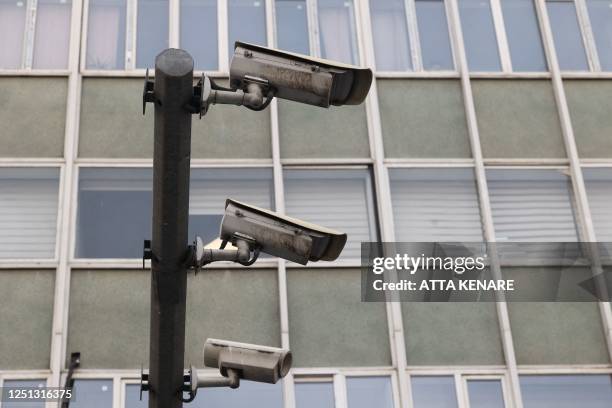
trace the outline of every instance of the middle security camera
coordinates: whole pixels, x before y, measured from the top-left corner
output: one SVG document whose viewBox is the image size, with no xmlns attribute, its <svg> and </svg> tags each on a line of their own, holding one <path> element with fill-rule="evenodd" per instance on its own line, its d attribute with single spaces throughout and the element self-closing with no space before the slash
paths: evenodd
<svg viewBox="0 0 612 408">
<path fill-rule="evenodd" d="M 256 250 L 304 265 L 309 261 L 332 261 L 338 258 L 347 240 L 347 234 L 303 221 L 227 198 L 219 236 L 223 241 L 238 245 L 245 240 L 249 241 Z"/>
</svg>

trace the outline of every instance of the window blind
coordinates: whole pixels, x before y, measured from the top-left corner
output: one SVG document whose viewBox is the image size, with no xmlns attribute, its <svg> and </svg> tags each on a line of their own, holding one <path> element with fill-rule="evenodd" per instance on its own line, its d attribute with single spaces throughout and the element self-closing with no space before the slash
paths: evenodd
<svg viewBox="0 0 612 408">
<path fill-rule="evenodd" d="M 0 258 L 7 259 L 48 258 L 54 258 L 57 226 L 59 179 L 59 169 L 39 168 L 5 168 L 0 171 Z"/>
<path fill-rule="evenodd" d="M 353 260 L 361 258 L 361 242 L 375 241 L 377 236 L 376 232 L 373 199 L 370 174 L 367 170 L 298 170 L 285 170 L 285 202 L 287 215 L 343 232 L 348 235 L 347 243 L 339 259 L 349 259 Z"/>
<path fill-rule="evenodd" d="M 465 169 L 391 169 L 390 174 L 390 180 L 396 240 L 400 242 L 479 242 L 483 241 L 480 212 L 473 169 Z"/>
</svg>

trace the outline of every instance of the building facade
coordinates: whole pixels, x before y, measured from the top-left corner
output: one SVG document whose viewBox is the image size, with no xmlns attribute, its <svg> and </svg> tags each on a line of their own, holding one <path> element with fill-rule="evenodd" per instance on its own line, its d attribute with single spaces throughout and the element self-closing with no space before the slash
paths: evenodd
<svg viewBox="0 0 612 408">
<path fill-rule="evenodd" d="M 612 114 L 608 98 L 612 96 L 612 1 L 601 0 L 0 0 L 0 368 L 0 386 L 62 384 L 71 353 L 81 352 L 73 407 L 145 407 L 138 397 L 140 369 L 148 364 L 150 273 L 142 267 L 142 241 L 150 238 L 153 125 L 151 106 L 142 116 L 142 93 L 145 70 L 164 47 L 182 47 L 194 56 L 196 73 L 227 79 L 233 41 L 240 40 L 370 67 L 375 72 L 371 93 L 363 105 L 326 110 L 276 99 L 264 113 L 228 106 L 214 106 L 202 120 L 193 119 L 190 234 L 214 240 L 227 196 L 347 232 L 350 241 L 339 261 L 303 266 L 264 256 L 251 267 L 219 264 L 188 277 L 186 363 L 203 368 L 202 347 L 208 337 L 292 348 L 295 369 L 277 386 L 244 382 L 238 390 L 202 390 L 191 406 L 384 408 L 415 407 L 612 407 L 612 315 L 609 303 L 361 303 L 360 248 L 361 241 L 518 241 L 612 241 Z M 26 406 L 4 402 L 1 408 Z"/>
</svg>

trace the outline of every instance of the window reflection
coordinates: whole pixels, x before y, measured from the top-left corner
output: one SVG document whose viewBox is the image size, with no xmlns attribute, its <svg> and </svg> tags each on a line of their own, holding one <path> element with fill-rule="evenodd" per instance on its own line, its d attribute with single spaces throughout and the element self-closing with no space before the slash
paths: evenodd
<svg viewBox="0 0 612 408">
<path fill-rule="evenodd" d="M 468 388 L 468 392 L 470 404 L 470 408 L 504 408 L 503 390 L 500 380 L 467 380 Z"/>
<path fill-rule="evenodd" d="M 346 379 L 348 406 L 350 408 L 390 408 L 394 407 L 391 381 L 389 377 L 349 377 Z"/>
<path fill-rule="evenodd" d="M 306 0 L 275 0 L 276 22 L 276 39 L 278 48 L 287 51 L 299 53 L 307 55 L 310 54 L 310 48 L 308 22 Z"/>
<path fill-rule="evenodd" d="M 454 408 L 458 407 L 456 393 L 454 377 L 450 376 L 413 376 L 411 379 L 411 388 L 414 408 Z"/>
<path fill-rule="evenodd" d="M 546 3 L 558 61 L 559 65 L 562 70 L 588 70 L 588 65 L 582 37 L 577 17 L 575 5 L 573 1 L 558 0 L 548 0 Z"/>
<path fill-rule="evenodd" d="M 571 408 L 575 407 L 586 408 L 609 408 L 612 404 L 612 376 L 608 375 L 557 375 L 551 376 L 521 375 L 520 382 L 524 408 L 546 408 L 550 407 L 561 408 Z"/>
<path fill-rule="evenodd" d="M 299 382 L 295 384 L 296 408 L 334 408 L 335 404 L 333 384 L 332 382 Z"/>
<path fill-rule="evenodd" d="M 494 26 L 490 3 L 490 0 L 458 0 L 461 24 L 468 65 L 470 71 L 500 71 L 501 67 L 496 34 Z"/>
<path fill-rule="evenodd" d="M 73 389 L 73 397 L 70 402 L 70 408 L 111 408 L 113 405 L 113 380 L 98 380 L 80 379 L 75 381 Z"/>
</svg>

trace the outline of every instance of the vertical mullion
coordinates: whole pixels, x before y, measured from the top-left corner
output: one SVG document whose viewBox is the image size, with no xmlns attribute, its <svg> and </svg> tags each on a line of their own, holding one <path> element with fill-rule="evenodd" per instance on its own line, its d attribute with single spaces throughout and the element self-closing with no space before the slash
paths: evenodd
<svg viewBox="0 0 612 408">
<path fill-rule="evenodd" d="M 452 15 L 453 15 L 452 5 L 451 5 L 449 0 L 443 0 L 445 5 L 446 21 L 447 21 L 448 33 L 453 62 L 453 70 L 458 72 L 459 66 L 458 49 L 457 42 L 453 40 L 453 32 L 452 28 L 454 23 Z"/>
<path fill-rule="evenodd" d="M 179 9 L 180 5 L 180 0 L 169 0 L 169 48 L 179 48 L 180 28 L 180 13 Z"/>
<path fill-rule="evenodd" d="M 469 403 L 469 398 L 467 390 L 467 379 L 459 373 L 455 373 L 453 376 L 455 385 L 455 389 L 458 406 L 460 408 L 469 408 L 470 404 Z"/>
<path fill-rule="evenodd" d="M 578 19 L 582 34 L 589 64 L 592 71 L 600 72 L 602 70 L 591 25 L 587 6 L 585 0 L 574 0 Z"/>
<path fill-rule="evenodd" d="M 274 0 L 265 0 L 266 14 L 266 33 L 267 43 L 268 47 L 276 48 L 276 30 L 275 7 Z"/>
<path fill-rule="evenodd" d="M 24 29 L 25 29 L 22 47 L 22 57 L 21 68 L 32 69 L 33 59 L 33 52 L 35 35 L 36 25 L 36 19 L 38 0 L 27 0 L 26 5 L 26 19 Z"/>
<path fill-rule="evenodd" d="M 409 35 L 409 42 L 410 42 L 413 71 L 423 71 L 419 37 L 416 10 L 416 0 L 404 0 L 406 15 L 407 28 Z"/>
<path fill-rule="evenodd" d="M 503 19 L 503 13 L 501 5 L 501 0 L 490 0 L 492 15 L 496 34 L 499 53 L 503 72 L 511 72 L 512 70 L 511 58 L 507 39 L 505 31 L 505 27 Z"/>
<path fill-rule="evenodd" d="M 137 0 L 127 0 L 126 3 L 127 10 L 126 15 L 126 41 L 125 64 L 124 69 L 129 70 L 135 69 L 136 53 L 137 20 Z"/>
<path fill-rule="evenodd" d="M 81 77 L 79 67 L 79 58 L 81 26 L 82 2 L 72 1 L 68 69 L 69 69 L 65 135 L 64 150 L 64 157 L 65 163 L 62 173 L 63 182 L 62 189 L 59 193 L 62 210 L 57 212 L 61 217 L 59 240 L 55 243 L 59 248 L 58 266 L 55 275 L 54 297 L 50 361 L 51 376 L 49 382 L 53 386 L 61 386 L 61 373 L 64 366 L 67 340 L 70 276 L 70 268 L 69 261 L 70 255 L 73 206 L 73 193 L 76 183 L 74 162 L 76 157 L 77 147 L 79 113 L 81 90 Z"/>
<path fill-rule="evenodd" d="M 477 120 L 464 44 L 457 0 L 450 0 L 452 8 L 452 33 L 456 46 L 459 64 L 458 68 L 460 74 L 471 148 L 475 167 L 475 172 L 481 216 L 483 220 L 484 236 L 486 241 L 492 243 L 496 242 L 484 164 L 479 135 Z M 496 306 L 504 356 L 509 374 L 514 407 L 522 408 L 522 400 L 515 353 L 511 332 L 510 322 L 507 304 L 505 301 L 498 301 Z M 495 256 L 491 256 L 493 273 L 499 275 L 499 263 Z"/>
<path fill-rule="evenodd" d="M 551 75 L 553 84 L 553 89 L 560 119 L 565 148 L 569 158 L 571 178 L 578 209 L 578 214 L 580 221 L 580 228 L 582 239 L 588 242 L 597 242 L 590 210 L 586 193 L 586 189 L 581 168 L 574 134 L 560 70 L 553 41 L 552 31 L 550 26 L 546 8 L 545 0 L 536 0 L 536 7 L 539 7 L 543 17 L 543 41 L 545 45 L 545 50 L 549 55 Z M 598 302 L 609 356 L 612 360 L 612 312 L 609 302 Z M 594 262 L 598 261 L 597 254 L 592 254 Z M 597 269 L 602 269 L 596 264 L 593 272 L 597 274 Z"/>
<path fill-rule="evenodd" d="M 393 222 L 393 213 L 387 168 L 384 163 L 384 151 L 380 113 L 377 91 L 376 79 L 374 75 L 369 95 L 365 102 L 366 106 L 367 124 L 370 149 L 373 165 L 374 180 L 377 198 L 376 202 L 380 225 L 380 232 L 381 240 L 385 242 L 393 242 L 395 238 Z M 403 324 L 400 305 L 398 302 L 386 302 L 387 321 L 389 336 L 389 344 L 393 366 L 397 371 L 399 387 L 399 407 L 406 408 L 410 407 L 408 388 L 408 377 Z M 374 66 L 375 58 L 369 6 L 368 1 L 358 1 L 360 21 L 359 27 L 364 28 L 362 61 L 368 66 Z"/>
<path fill-rule="evenodd" d="M 310 45 L 310 52 L 312 56 L 317 57 L 321 57 L 320 37 L 318 15 L 318 5 L 317 0 L 306 0 L 307 8 L 307 19 L 309 35 Z"/>
<path fill-rule="evenodd" d="M 217 5 L 218 15 L 217 13 L 218 40 L 219 38 L 218 55 L 219 65 L 218 70 L 224 73 L 229 72 L 229 63 L 228 59 L 229 51 L 228 43 L 229 33 L 229 25 L 228 0 L 218 0 Z"/>
<path fill-rule="evenodd" d="M 346 383 L 346 377 L 342 374 L 335 374 L 333 377 L 333 381 L 335 404 L 335 408 L 347 408 L 348 406 L 347 388 Z"/>
</svg>

